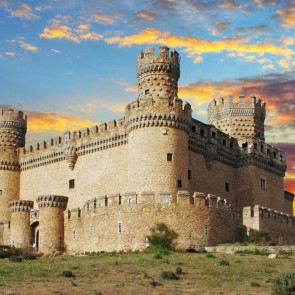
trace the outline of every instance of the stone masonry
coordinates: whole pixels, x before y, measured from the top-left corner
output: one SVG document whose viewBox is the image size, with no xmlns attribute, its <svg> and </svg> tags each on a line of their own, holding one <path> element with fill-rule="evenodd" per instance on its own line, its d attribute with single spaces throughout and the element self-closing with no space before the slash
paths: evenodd
<svg viewBox="0 0 295 295">
<path fill-rule="evenodd" d="M 286 156 L 284 152 L 264 142 L 265 103 L 253 96 L 249 100 L 241 94 L 236 102 L 233 97 L 213 99 L 208 108 L 208 125 L 193 118 L 191 106 L 178 98 L 178 80 L 180 76 L 180 58 L 178 53 L 161 46 L 157 55 L 154 48 L 148 48 L 138 54 L 137 61 L 138 99 L 128 104 L 123 118 L 72 132 L 67 132 L 62 136 L 30 146 L 24 147 L 27 127 L 27 118 L 23 113 L 8 109 L 0 109 L 0 243 L 23 247 L 34 244 L 41 253 L 50 254 L 64 248 L 70 253 L 89 251 L 143 250 L 149 245 L 146 236 L 156 223 L 164 222 L 178 233 L 177 247 L 183 249 L 200 245 L 215 245 L 222 242 L 239 239 L 243 228 L 268 229 L 276 243 L 293 243 L 293 239 L 284 238 L 295 230 L 292 217 L 288 215 L 288 222 L 276 223 L 252 214 L 251 208 L 272 208 L 279 217 L 292 212 L 293 194 L 284 191 L 284 177 L 286 169 Z"/>
</svg>

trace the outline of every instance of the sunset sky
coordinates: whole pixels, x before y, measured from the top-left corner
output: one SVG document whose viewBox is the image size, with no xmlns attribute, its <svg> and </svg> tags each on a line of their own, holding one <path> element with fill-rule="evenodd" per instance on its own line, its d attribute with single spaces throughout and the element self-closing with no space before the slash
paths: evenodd
<svg viewBox="0 0 295 295">
<path fill-rule="evenodd" d="M 136 54 L 147 46 L 157 46 L 165 45 L 178 51 L 181 56 L 181 77 L 179 83 L 179 97 L 190 103 L 194 111 L 193 116 L 201 121 L 206 122 L 206 110 L 208 103 L 212 98 L 222 95 L 233 94 L 255 95 L 267 103 L 266 136 L 267 142 L 282 149 L 288 153 L 288 169 L 286 177 L 286 189 L 295 193 L 295 6 L 295 0 L 154 0 L 144 1 L 122 0 L 118 1 L 110 0 L 66 0 L 28 1 L 0 0 L 0 86 L 0 104 L 24 110 L 29 116 L 27 144 L 35 144 L 39 141 L 62 134 L 66 131 L 90 126 L 124 116 L 124 106 L 136 98 Z"/>
</svg>

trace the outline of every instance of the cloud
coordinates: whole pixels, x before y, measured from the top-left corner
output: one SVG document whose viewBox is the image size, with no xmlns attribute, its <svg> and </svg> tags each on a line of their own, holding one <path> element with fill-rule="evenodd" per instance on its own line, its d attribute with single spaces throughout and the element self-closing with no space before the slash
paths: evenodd
<svg viewBox="0 0 295 295">
<path fill-rule="evenodd" d="M 235 30 L 240 34 L 256 34 L 254 35 L 261 34 L 266 34 L 271 32 L 271 28 L 269 26 L 265 25 L 259 25 L 255 26 L 239 27 Z"/>
<path fill-rule="evenodd" d="M 4 55 L 13 57 L 13 56 L 17 55 L 13 52 L 4 52 Z"/>
<path fill-rule="evenodd" d="M 215 36 L 219 34 L 223 33 L 230 29 L 232 25 L 232 23 L 228 22 L 217 21 L 214 23 L 214 27 L 211 32 L 213 36 Z"/>
<path fill-rule="evenodd" d="M 54 19 L 49 21 L 49 24 L 43 31 L 39 36 L 42 38 L 49 39 L 49 40 L 54 39 L 64 39 L 72 41 L 76 43 L 80 43 L 82 41 L 88 41 L 93 40 L 95 41 L 103 39 L 103 35 L 94 32 L 90 32 L 90 25 L 86 24 L 80 24 L 73 29 L 67 25 L 62 24 L 60 20 Z"/>
<path fill-rule="evenodd" d="M 20 44 L 21 48 L 22 48 L 28 51 L 35 52 L 39 51 L 38 50 L 38 47 L 32 45 L 28 43 L 22 43 Z"/>
<path fill-rule="evenodd" d="M 295 24 L 295 4 L 293 1 L 285 10 L 283 9 L 277 10 L 277 14 L 281 16 L 282 25 L 286 27 L 293 27 Z"/>
<path fill-rule="evenodd" d="M 240 1 L 232 0 L 226 0 L 224 1 L 220 4 L 219 5 L 220 8 L 224 8 L 234 10 L 240 10 L 244 7 L 240 4 Z"/>
<path fill-rule="evenodd" d="M 19 46 L 23 49 L 27 51 L 36 52 L 39 50 L 38 47 L 35 46 L 31 44 L 26 42 L 26 38 L 24 37 L 18 37 L 15 39 L 5 41 L 11 43 L 15 43 L 19 44 Z"/>
<path fill-rule="evenodd" d="M 147 10 L 142 10 L 140 11 L 139 11 L 134 14 L 137 20 L 147 20 L 149 21 L 153 20 L 157 18 L 157 14 L 155 12 Z"/>
<path fill-rule="evenodd" d="M 77 117 L 73 116 L 66 116 L 51 112 L 34 112 L 30 111 L 26 112 L 28 116 L 28 130 L 36 132 L 37 131 L 41 131 L 48 130 L 62 132 L 70 130 L 77 130 L 82 128 L 89 127 L 96 124 L 88 120 L 82 120 Z"/>
<path fill-rule="evenodd" d="M 102 14 L 95 12 L 97 13 L 93 13 L 92 16 L 93 20 L 102 24 L 106 25 L 110 25 L 115 23 L 116 17 L 115 15 L 107 14 Z"/>
<path fill-rule="evenodd" d="M 62 52 L 56 49 L 51 49 L 50 51 L 54 53 L 60 54 Z"/>
<path fill-rule="evenodd" d="M 104 40 L 109 44 L 117 44 L 121 47 L 127 46 L 147 44 L 160 44 L 175 48 L 183 48 L 191 57 L 195 55 L 201 55 L 205 53 L 217 53 L 224 52 L 244 54 L 254 53 L 262 55 L 266 54 L 266 53 L 275 55 L 286 56 L 295 54 L 291 49 L 266 43 L 248 43 L 248 39 L 242 38 L 223 38 L 219 40 L 207 40 L 191 36 L 179 36 L 164 32 L 154 28 L 147 28 L 138 33 L 124 37 L 118 36 L 111 37 Z"/>
<path fill-rule="evenodd" d="M 33 13 L 31 7 L 27 4 L 19 4 L 15 10 L 9 10 L 11 16 L 20 18 L 26 20 L 35 20 L 39 18 L 38 16 Z"/>
</svg>

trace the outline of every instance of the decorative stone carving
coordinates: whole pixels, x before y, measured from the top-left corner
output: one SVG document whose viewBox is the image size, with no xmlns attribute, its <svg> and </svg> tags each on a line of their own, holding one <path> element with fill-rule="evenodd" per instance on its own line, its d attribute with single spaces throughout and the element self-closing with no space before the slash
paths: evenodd
<svg viewBox="0 0 295 295">
<path fill-rule="evenodd" d="M 33 201 L 23 200 L 14 200 L 9 202 L 10 211 L 13 212 L 30 212 L 33 207 Z"/>
<path fill-rule="evenodd" d="M 36 201 L 37 201 L 39 208 L 46 207 L 58 207 L 66 209 L 68 200 L 68 197 L 55 195 L 42 195 L 44 196 L 39 196 Z"/>
<path fill-rule="evenodd" d="M 64 150 L 63 150 L 67 163 L 68 161 L 68 165 L 71 171 L 72 170 L 73 170 L 78 157 L 77 152 L 76 146 L 72 144 L 67 144 L 64 148 Z"/>
</svg>

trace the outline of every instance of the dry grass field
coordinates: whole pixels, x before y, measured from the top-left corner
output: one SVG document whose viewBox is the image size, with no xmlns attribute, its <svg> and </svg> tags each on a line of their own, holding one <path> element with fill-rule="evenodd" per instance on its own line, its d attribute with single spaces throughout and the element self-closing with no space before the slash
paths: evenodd
<svg viewBox="0 0 295 295">
<path fill-rule="evenodd" d="M 176 253 L 172 252 L 168 255 L 151 253 L 107 253 L 91 254 L 80 256 L 66 256 L 47 258 L 40 257 L 36 260 L 25 260 L 21 262 L 11 262 L 8 258 L 0 259 L 0 294 L 10 295 L 15 294 L 61 294 L 94 294 L 98 295 L 135 294 L 255 294 L 271 294 L 273 279 L 281 272 L 295 269 L 295 256 L 287 253 L 278 255 L 277 259 L 270 259 L 266 256 L 243 253 L 238 254 Z M 177 274 L 178 280 L 167 280 L 161 277 L 162 271 L 171 271 L 176 273 L 176 267 L 181 274 Z"/>
</svg>

